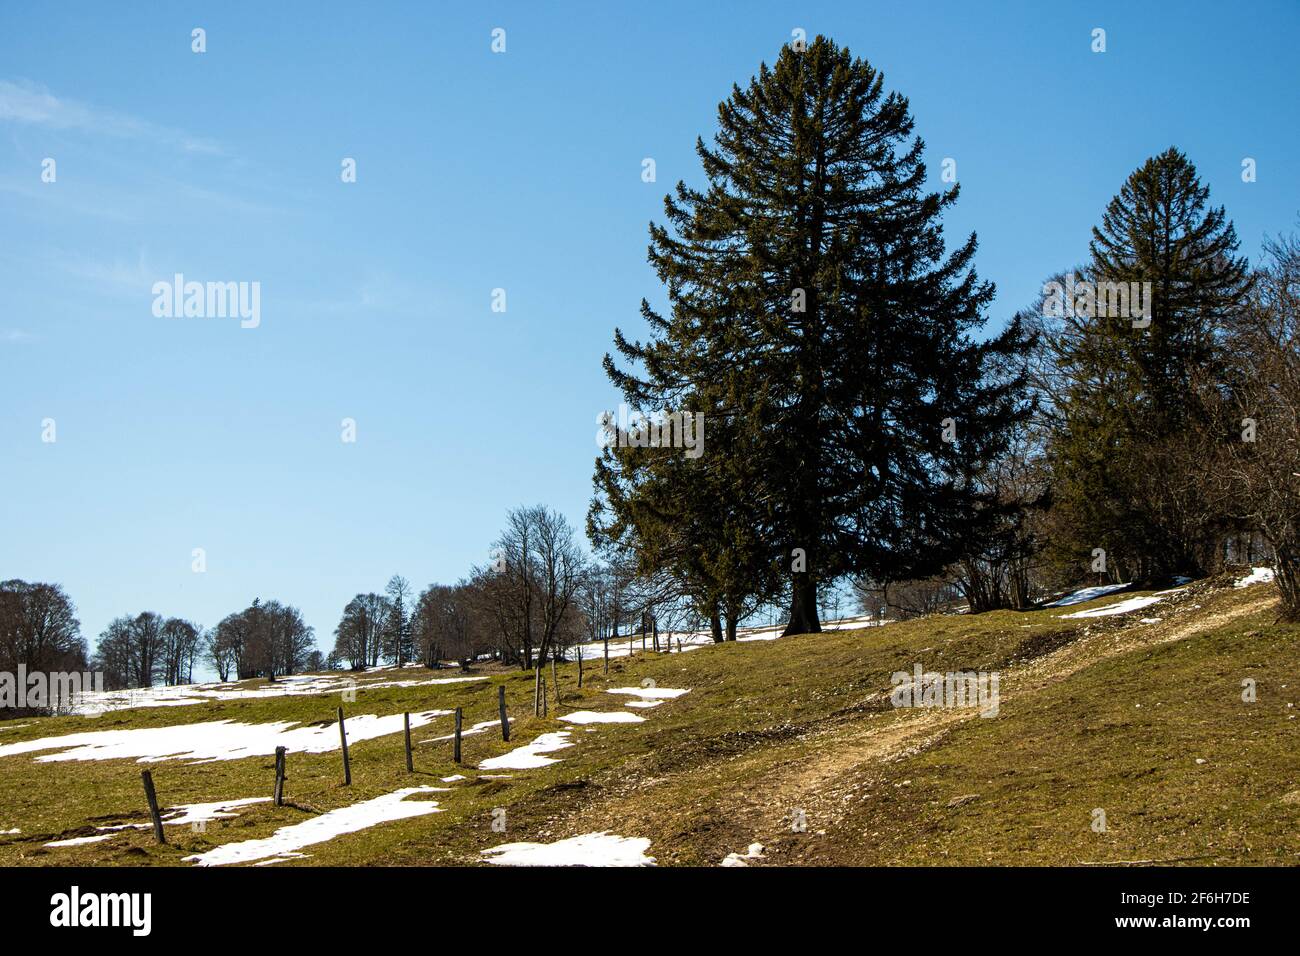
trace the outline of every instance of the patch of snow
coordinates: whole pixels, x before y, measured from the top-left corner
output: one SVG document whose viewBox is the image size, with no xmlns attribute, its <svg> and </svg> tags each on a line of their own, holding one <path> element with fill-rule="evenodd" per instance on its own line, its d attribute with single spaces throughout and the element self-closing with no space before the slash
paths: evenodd
<svg viewBox="0 0 1300 956">
<path fill-rule="evenodd" d="M 649 687 L 626 687 L 607 689 L 608 693 L 620 694 L 636 696 L 645 699 L 672 699 L 683 695 L 689 692 L 690 688 L 682 689 L 666 688 L 651 686 Z"/>
<path fill-rule="evenodd" d="M 255 797 L 224 801 L 179 805 L 163 812 L 163 823 L 169 825 L 180 825 L 234 818 L 239 815 L 232 810 L 258 803 L 271 802 L 272 797 Z"/>
<path fill-rule="evenodd" d="M 764 846 L 760 843 L 754 843 L 749 846 L 746 854 L 730 853 L 723 860 L 720 865 L 726 867 L 747 867 L 749 860 L 760 860 L 765 859 Z"/>
<path fill-rule="evenodd" d="M 109 839 L 114 835 L 110 833 L 73 838 L 64 840 L 54 841 L 44 844 L 45 847 L 60 847 L 73 846 L 94 843 Z"/>
<path fill-rule="evenodd" d="M 31 725 L 28 723 L 23 723 L 21 724 L 13 724 L 2 726 L 0 726 L 0 731 L 5 731 L 17 729 Z"/>
<path fill-rule="evenodd" d="M 1062 618 L 1092 618 L 1117 615 L 1129 613 L 1143 609 L 1161 601 L 1163 597 L 1153 595 L 1132 598 L 1099 608 L 1095 608 L 1063 615 Z"/>
<path fill-rule="evenodd" d="M 1274 570 L 1269 567 L 1257 567 L 1252 569 L 1250 574 L 1234 583 L 1234 588 L 1242 588 L 1256 584 L 1271 582 L 1274 578 Z"/>
<path fill-rule="evenodd" d="M 436 801 L 421 800 L 407 801 L 407 796 L 433 791 L 432 787 L 419 786 L 397 790 L 392 793 L 328 812 L 299 823 L 279 828 L 271 837 L 228 843 L 203 853 L 185 857 L 185 861 L 194 860 L 198 866 L 210 866 L 249 862 L 287 856 L 304 847 L 329 841 L 340 835 L 366 829 L 381 823 L 421 816 L 441 811 Z"/>
<path fill-rule="evenodd" d="M 98 760 L 136 758 L 139 763 L 177 759 L 204 762 L 273 755 L 277 746 L 285 746 L 288 752 L 323 753 L 340 748 L 338 725 L 332 720 L 321 726 L 296 726 L 296 721 L 249 724 L 222 720 L 209 722 L 161 727 L 79 733 L 0 745 L 0 757 L 54 749 L 61 752 L 36 757 L 37 762 Z M 384 715 L 354 715 L 345 719 L 349 744 L 398 732 L 403 729 L 403 714 Z M 450 711 L 435 710 L 410 714 L 412 728 L 424 725 Z"/>
<path fill-rule="evenodd" d="M 450 776 L 441 778 L 441 782 L 454 782 L 460 780 L 467 779 L 464 775 L 460 774 L 455 774 Z"/>
<path fill-rule="evenodd" d="M 7 830 L 0 830 L 0 835 L 10 835 L 17 834 L 21 832 L 20 828 L 14 828 Z"/>
<path fill-rule="evenodd" d="M 603 832 L 594 832 L 548 844 L 524 842 L 505 844 L 481 852 L 489 863 L 510 866 L 567 866 L 600 867 L 653 866 L 655 859 L 645 854 L 651 844 L 649 839 L 623 837 Z"/>
<path fill-rule="evenodd" d="M 636 708 L 650 708 L 659 706 L 665 702 L 661 700 L 653 700 L 649 701 L 643 700 L 637 700 L 635 701 L 628 701 L 625 706 Z"/>
<path fill-rule="evenodd" d="M 85 693 L 78 696 L 73 712 L 90 717 L 125 709 L 196 705 L 214 701 L 264 699 L 288 696 L 336 694 L 351 690 L 363 691 L 369 689 L 418 687 L 487 680 L 489 675 L 461 677 L 391 680 L 359 680 L 344 671 L 336 676 L 304 675 L 291 675 L 254 687 L 242 687 L 239 682 L 180 685 Z M 369 670 L 364 673 L 393 669 L 388 666 Z"/>
<path fill-rule="evenodd" d="M 479 766 L 479 770 L 514 769 L 532 769 L 541 767 L 557 762 L 555 758 L 549 758 L 541 755 L 573 746 L 572 742 L 567 739 L 570 735 L 570 730 L 543 734 L 530 743 L 502 755 L 484 760 Z"/>
<path fill-rule="evenodd" d="M 626 711 L 605 712 L 587 711 L 578 711 L 557 718 L 563 721 L 576 724 L 611 723 L 635 723 L 644 722 L 646 718 Z"/>
<path fill-rule="evenodd" d="M 1081 589 L 1043 606 L 1046 607 L 1063 607 L 1087 602 L 1124 589 L 1130 586 L 1127 582 L 1123 584 L 1115 584 L 1095 586 Z"/>
</svg>

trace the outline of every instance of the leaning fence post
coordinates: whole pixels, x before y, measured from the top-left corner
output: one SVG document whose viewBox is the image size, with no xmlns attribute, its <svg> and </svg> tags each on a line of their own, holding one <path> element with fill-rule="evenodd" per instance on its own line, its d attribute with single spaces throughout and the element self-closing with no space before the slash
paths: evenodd
<svg viewBox="0 0 1300 956">
<path fill-rule="evenodd" d="M 498 706 L 502 738 L 503 742 L 509 742 L 509 722 L 506 705 L 505 692 L 505 686 L 502 684 L 498 686 Z"/>
<path fill-rule="evenodd" d="M 162 822 L 157 801 L 156 794 L 150 771 L 144 770 L 141 775 L 149 808 L 156 840 L 160 844 L 166 844 Z"/>
<path fill-rule="evenodd" d="M 462 712 L 462 707 L 457 707 L 455 711 L 454 742 L 454 751 L 453 756 L 454 762 L 461 763 Z"/>
<path fill-rule="evenodd" d="M 409 712 L 404 712 L 404 734 L 405 750 L 406 768 L 408 773 L 413 772 L 413 765 L 411 741 L 410 726 L 410 716 Z"/>
<path fill-rule="evenodd" d="M 274 805 L 278 807 L 283 805 L 283 793 L 285 777 L 286 746 L 277 746 L 275 752 L 275 772 Z"/>
<path fill-rule="evenodd" d="M 345 785 L 351 785 L 351 780 L 350 763 L 343 708 L 339 705 L 337 712 L 341 742 L 342 756 L 345 775 Z"/>
<path fill-rule="evenodd" d="M 577 682 L 580 689 L 583 684 L 583 651 L 580 645 L 577 650 L 578 677 Z"/>
</svg>

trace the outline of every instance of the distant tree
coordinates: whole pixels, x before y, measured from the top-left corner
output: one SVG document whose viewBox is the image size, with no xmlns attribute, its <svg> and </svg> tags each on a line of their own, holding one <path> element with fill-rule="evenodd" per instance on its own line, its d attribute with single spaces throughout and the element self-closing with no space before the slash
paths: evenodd
<svg viewBox="0 0 1300 956">
<path fill-rule="evenodd" d="M 304 665 L 304 670 L 308 672 L 320 672 L 329 669 L 325 657 L 319 649 L 312 649 L 307 656 Z"/>
<path fill-rule="evenodd" d="M 267 629 L 270 649 L 270 666 L 266 676 L 272 679 L 277 675 L 289 675 L 299 672 L 305 667 L 308 656 L 314 649 L 314 631 L 305 621 L 297 608 L 272 600 L 261 606 L 261 613 Z"/>
<path fill-rule="evenodd" d="M 518 578 L 499 571 L 494 564 L 473 567 L 465 588 L 473 625 L 489 644 L 495 646 L 499 660 L 506 665 L 524 665 L 523 639 L 531 631 L 519 621 L 524 613 L 532 614 L 532 601 L 525 605 L 520 599 Z M 422 647 L 430 647 L 426 640 L 422 638 Z M 426 650 L 426 662 L 432 660 Z"/>
<path fill-rule="evenodd" d="M 392 575 L 386 587 L 386 595 L 390 609 L 386 625 L 385 641 L 386 657 L 400 667 L 404 665 L 413 655 L 410 621 L 411 586 L 407 580 L 399 575 Z"/>
<path fill-rule="evenodd" d="M 529 510 L 532 524 L 541 626 L 540 661 L 545 661 L 549 655 L 556 659 L 566 645 L 564 626 L 575 612 L 574 602 L 585 568 L 585 560 L 577 542 L 574 530 L 562 514 L 541 505 Z"/>
<path fill-rule="evenodd" d="M 165 619 L 154 612 L 143 612 L 133 617 L 128 615 L 114 619 L 100 635 L 96 650 L 95 666 L 105 673 L 105 682 L 112 686 L 142 688 L 151 686 L 166 673 L 163 656 L 165 644 L 164 631 Z"/>
<path fill-rule="evenodd" d="M 442 660 L 453 659 L 465 662 L 474 660 L 484 647 L 490 647 L 489 638 L 476 627 L 474 597 L 471 585 L 463 581 L 456 586 L 431 585 L 420 594 L 413 620 L 413 626 L 421 658 L 427 667 L 439 667 Z"/>
<path fill-rule="evenodd" d="M 522 666 L 527 669 L 533 667 L 536 635 L 538 592 L 534 534 L 535 524 L 532 509 L 519 507 L 508 512 L 506 526 L 499 538 L 493 543 L 494 563 L 489 572 L 498 575 L 496 590 L 504 591 L 508 609 L 503 610 L 502 623 L 514 629 L 513 642 L 519 649 Z"/>
<path fill-rule="evenodd" d="M 1080 278 L 1096 288 L 1111 282 L 1127 292 L 1130 283 L 1149 284 L 1148 314 L 1140 315 L 1130 294 L 1127 309 L 1114 314 L 1119 292 L 1066 303 L 1041 337 L 1056 366 L 1058 428 L 1051 445 L 1055 506 L 1065 514 L 1059 524 L 1081 556 L 1103 548 L 1113 576 L 1154 581 L 1176 574 L 1199 575 L 1204 571 L 1219 533 L 1219 511 L 1205 495 L 1199 467 L 1185 468 L 1202 453 L 1208 422 L 1200 390 L 1224 379 L 1227 357 L 1222 345 L 1224 329 L 1246 304 L 1250 283 L 1246 261 L 1236 256 L 1238 238 L 1222 207 L 1207 207 L 1209 191 L 1186 156 L 1172 147 L 1135 170 L 1108 205 L 1101 224 L 1093 229 L 1092 258 Z"/>
<path fill-rule="evenodd" d="M 277 676 L 297 673 L 305 667 L 309 655 L 314 649 L 313 629 L 306 624 L 299 610 L 275 600 L 263 601 L 255 599 L 249 607 L 223 618 L 208 634 L 203 645 L 203 653 L 217 672 L 220 680 L 227 681 L 233 677 L 240 680 L 261 676 L 273 681 Z"/>
<path fill-rule="evenodd" d="M 84 670 L 87 665 L 87 647 L 82 637 L 74 606 L 60 585 L 28 582 L 14 579 L 0 582 L 0 671 L 16 672 L 19 665 L 25 666 L 29 672 L 70 671 Z"/>
<path fill-rule="evenodd" d="M 341 619 L 335 630 L 335 652 L 340 659 L 347 659 L 351 670 L 363 670 L 368 666 L 375 666 L 379 663 L 391 610 L 390 604 L 384 596 L 372 592 L 357 595 L 345 606 Z"/>
<path fill-rule="evenodd" d="M 1225 351 L 1231 356 L 1230 401 L 1212 406 L 1220 411 L 1220 434 L 1224 436 L 1215 458 L 1201 463 L 1202 471 L 1212 477 L 1214 490 L 1226 501 L 1228 512 L 1247 527 L 1261 531 L 1272 552 L 1272 563 L 1282 599 L 1282 618 L 1300 622 L 1300 239 L 1293 235 L 1266 242 L 1264 267 L 1258 272 L 1250 303 L 1231 324 Z"/>
<path fill-rule="evenodd" d="M 244 646 L 247 634 L 247 622 L 242 612 L 237 612 L 224 618 L 208 632 L 205 645 L 206 658 L 216 671 L 220 681 L 225 682 L 233 678 L 240 679 L 248 675 L 240 673 L 240 666 L 244 658 Z"/>
<path fill-rule="evenodd" d="M 190 622 L 177 618 L 169 618 L 163 623 L 160 634 L 161 640 L 159 667 L 159 679 L 165 686 L 191 682 L 193 662 L 198 647 L 201 633 L 200 628 Z"/>
</svg>

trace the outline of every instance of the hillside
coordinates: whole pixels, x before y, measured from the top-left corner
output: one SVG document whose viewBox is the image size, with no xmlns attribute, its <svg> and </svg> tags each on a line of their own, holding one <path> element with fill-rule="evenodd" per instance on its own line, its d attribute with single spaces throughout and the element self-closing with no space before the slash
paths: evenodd
<svg viewBox="0 0 1300 956">
<path fill-rule="evenodd" d="M 343 701 L 346 675 L 311 675 L 270 690 L 261 681 L 207 691 L 203 701 L 0 723 L 0 865 L 182 865 L 276 860 L 279 866 L 341 864 L 460 865 L 484 862 L 484 850 L 517 842 L 549 844 L 603 831 L 626 841 L 587 839 L 542 856 L 518 847 L 497 861 L 600 861 L 712 866 L 759 843 L 749 865 L 1087 864 L 1165 862 L 1203 865 L 1294 864 L 1300 854 L 1300 775 L 1294 662 L 1300 649 L 1300 626 L 1274 624 L 1276 593 L 1268 583 L 1234 588 L 1230 580 L 1204 581 L 1157 595 L 1112 594 L 1059 609 L 939 617 L 776 640 L 755 640 L 668 654 L 643 653 L 586 663 L 580 691 L 575 663 L 559 668 L 563 707 L 550 700 L 550 718 L 532 718 L 533 677 L 517 672 L 377 671 L 359 677 L 354 701 Z M 973 708 L 894 708 L 890 675 L 919 663 L 927 670 L 998 672 L 998 715 L 986 720 Z M 189 807 L 166 826 L 167 845 L 153 843 L 139 770 L 150 769 L 164 808 Z M 290 745 L 285 807 L 251 801 L 271 795 L 275 742 Z M 334 710 L 341 702 L 348 716 L 353 785 L 344 787 Z M 464 707 L 464 761 L 454 764 L 449 739 L 453 708 Z M 511 741 L 503 743 L 495 722 L 498 685 L 505 685 L 512 722 Z M 405 771 L 400 714 L 412 712 L 416 773 Z M 1243 680 L 1255 681 L 1256 702 L 1243 702 Z M 1098 807 L 1105 811 L 1105 832 L 1093 829 Z M 1091 615 L 1112 606 L 1129 613 Z"/>
</svg>

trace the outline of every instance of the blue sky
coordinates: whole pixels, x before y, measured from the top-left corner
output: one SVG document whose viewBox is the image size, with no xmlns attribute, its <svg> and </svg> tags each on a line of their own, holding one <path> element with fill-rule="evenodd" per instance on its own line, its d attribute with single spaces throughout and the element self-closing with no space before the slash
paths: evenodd
<svg viewBox="0 0 1300 956">
<path fill-rule="evenodd" d="M 718 101 L 776 55 L 795 27 L 831 36 L 885 71 L 887 85 L 909 96 L 936 189 L 943 157 L 955 158 L 964 195 L 946 222 L 951 237 L 979 232 L 978 270 L 998 285 L 991 326 L 1031 300 L 1048 274 L 1084 260 L 1091 226 L 1132 168 L 1173 143 L 1188 152 L 1253 258 L 1264 236 L 1294 227 L 1300 202 L 1293 52 L 1300 10 L 1293 2 L 1212 3 L 855 3 L 413 3 L 3 4 L 0 19 L 0 577 L 62 582 L 74 600 L 91 644 L 112 616 L 149 609 L 210 625 L 259 596 L 299 605 L 325 649 L 345 601 L 401 572 L 417 586 L 454 581 L 485 556 L 509 506 L 544 501 L 581 526 L 589 494 L 597 413 L 617 402 L 599 367 L 615 325 L 638 332 L 638 301 L 659 291 L 645 258 L 646 228 L 674 181 L 701 182 L 694 138 L 711 135 Z M 155 318 L 151 286 L 179 271 L 189 279 L 261 282 L 261 326 L 242 330 L 235 320 Z M 357 183 L 340 182 L 342 158 L 356 158 Z M 192 28 L 207 30 L 207 53 L 191 52 Z M 1241 182 L 1242 158 L 1257 160 L 1258 181 Z M 341 442 L 341 419 L 357 420 L 357 442 Z M 506 289 L 507 312 L 490 310 L 492 289 Z M 206 550 L 207 573 L 191 572 L 191 551 Z M 643 158 L 655 158 L 658 182 L 641 181 Z M 506 30 L 506 53 L 491 52 L 491 30 Z M 1091 52 L 1093 28 L 1106 29 L 1106 53 Z M 44 158 L 56 159 L 57 182 L 41 182 Z M 57 442 L 41 442 L 46 418 L 55 419 Z"/>
</svg>

